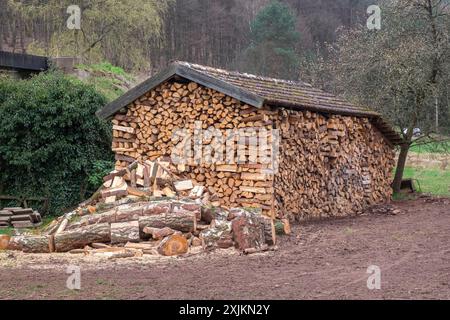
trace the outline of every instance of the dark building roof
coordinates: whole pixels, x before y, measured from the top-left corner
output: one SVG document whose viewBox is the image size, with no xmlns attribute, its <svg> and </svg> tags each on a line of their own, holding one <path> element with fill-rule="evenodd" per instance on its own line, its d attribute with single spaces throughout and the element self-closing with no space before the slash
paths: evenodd
<svg viewBox="0 0 450 320">
<path fill-rule="evenodd" d="M 168 68 L 129 91 L 97 112 L 98 117 L 105 119 L 110 117 L 121 109 L 160 84 L 170 79 L 178 76 L 216 90 L 255 107 L 260 108 L 265 105 L 301 110 L 309 110 L 318 112 L 370 118 L 372 122 L 386 137 L 392 144 L 398 144 L 402 142 L 401 138 L 383 118 L 380 114 L 372 110 L 352 104 L 334 95 L 315 88 L 305 82 L 297 82 L 264 77 L 249 74 L 234 72 L 183 62 L 174 62 Z"/>
<path fill-rule="evenodd" d="M 33 55 L 23 54 L 0 51 L 0 68 L 6 68 L 24 71 L 38 72 L 48 70 L 48 61 L 47 57 L 37 56 Z"/>
</svg>

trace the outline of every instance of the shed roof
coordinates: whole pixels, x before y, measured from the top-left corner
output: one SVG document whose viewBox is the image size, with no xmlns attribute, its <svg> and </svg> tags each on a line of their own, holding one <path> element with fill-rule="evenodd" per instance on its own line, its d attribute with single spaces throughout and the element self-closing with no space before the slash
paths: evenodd
<svg viewBox="0 0 450 320">
<path fill-rule="evenodd" d="M 265 105 L 276 107 L 283 107 L 300 110 L 308 110 L 326 113 L 370 118 L 372 122 L 386 137 L 393 144 L 400 144 L 403 140 L 382 117 L 379 113 L 364 107 L 355 105 L 334 95 L 313 87 L 305 82 L 283 80 L 224 70 L 185 62 L 177 61 L 155 76 L 143 82 L 97 112 L 97 116 L 104 119 L 109 118 L 121 109 L 162 83 L 176 76 L 187 79 L 216 90 L 255 107 L 260 108 Z"/>
</svg>

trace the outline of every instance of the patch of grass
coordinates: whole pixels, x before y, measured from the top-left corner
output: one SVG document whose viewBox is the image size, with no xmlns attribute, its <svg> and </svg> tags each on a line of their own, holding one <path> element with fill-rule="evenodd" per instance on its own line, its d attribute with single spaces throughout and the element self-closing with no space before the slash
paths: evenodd
<svg viewBox="0 0 450 320">
<path fill-rule="evenodd" d="M 433 195 L 444 196 L 450 196 L 450 170 L 428 169 L 429 168 L 424 169 L 420 168 L 406 167 L 404 173 L 404 179 L 412 178 L 417 180 L 418 182 L 417 188 L 424 193 L 428 193 Z"/>
<path fill-rule="evenodd" d="M 351 227 L 346 227 L 344 231 L 345 234 L 347 235 L 351 235 L 355 232 L 354 231 Z"/>
<path fill-rule="evenodd" d="M 83 64 L 77 65 L 77 68 L 84 70 L 95 72 L 99 72 L 110 73 L 116 75 L 122 76 L 128 80 L 132 80 L 132 76 L 126 72 L 125 72 L 123 68 L 115 66 L 108 62 L 103 62 L 103 63 L 88 65 Z"/>
<path fill-rule="evenodd" d="M 101 279 L 97 279 L 96 282 L 97 285 L 102 285 L 112 287 L 116 286 L 115 285 L 115 283 L 111 280 Z"/>
<path fill-rule="evenodd" d="M 108 100 L 109 101 L 111 101 L 122 95 L 122 94 L 126 91 L 117 87 L 120 83 L 121 82 L 117 80 L 104 77 L 90 77 L 87 82 L 95 86 L 95 88 L 105 96 Z"/>
<path fill-rule="evenodd" d="M 434 141 L 429 143 L 413 146 L 410 148 L 410 152 L 419 153 L 445 153 L 450 154 L 450 141 L 446 141 L 438 142 Z"/>
<path fill-rule="evenodd" d="M 82 290 L 73 290 L 66 288 L 64 290 L 58 291 L 53 294 L 56 296 L 56 299 L 75 299 L 82 295 L 83 295 Z"/>
<path fill-rule="evenodd" d="M 86 71 L 91 75 L 83 81 L 92 85 L 110 101 L 114 100 L 123 94 L 127 90 L 126 87 L 135 80 L 132 75 L 127 73 L 121 68 L 113 65 L 108 62 L 104 62 L 104 63 L 88 65 L 83 64 L 77 65 L 77 69 Z"/>
<path fill-rule="evenodd" d="M 56 217 L 52 216 L 48 215 L 49 216 L 44 216 L 42 219 L 42 224 L 39 228 L 35 229 L 28 229 L 26 230 L 36 235 L 40 234 L 41 230 L 42 230 L 50 224 L 55 218 Z M 14 228 L 8 228 L 4 229 L 0 229 L 0 235 L 3 234 L 12 236 L 13 234 L 14 236 Z"/>
<path fill-rule="evenodd" d="M 42 218 L 42 227 L 46 227 L 47 226 L 55 219 L 56 219 L 56 217 L 51 215 L 47 215 L 43 217 Z"/>
<path fill-rule="evenodd" d="M 78 215 L 74 215 L 70 218 L 69 223 L 76 223 L 80 221 L 81 221 L 82 217 Z"/>
<path fill-rule="evenodd" d="M 29 286 L 29 290 L 36 291 L 44 288 L 46 287 L 42 284 L 35 284 L 37 285 L 33 285 Z"/>
<path fill-rule="evenodd" d="M 277 235 L 283 235 L 285 234 L 284 230 L 284 226 L 282 222 L 280 221 L 282 220 L 277 220 L 277 222 L 276 220 L 274 224 L 275 228 L 275 231 Z"/>
<path fill-rule="evenodd" d="M 11 228 L 7 228 L 5 229 L 0 229 L 0 235 L 7 235 L 12 236 L 14 232 L 13 230 L 15 229 Z"/>
</svg>

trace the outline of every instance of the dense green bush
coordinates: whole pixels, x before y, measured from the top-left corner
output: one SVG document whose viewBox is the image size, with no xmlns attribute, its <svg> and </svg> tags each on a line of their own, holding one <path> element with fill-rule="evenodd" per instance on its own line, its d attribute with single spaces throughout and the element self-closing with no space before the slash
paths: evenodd
<svg viewBox="0 0 450 320">
<path fill-rule="evenodd" d="M 100 186 L 103 182 L 103 178 L 111 172 L 114 168 L 114 162 L 107 160 L 98 160 L 93 163 L 93 165 L 91 169 L 88 173 L 88 183 L 91 188 L 96 188 Z"/>
<path fill-rule="evenodd" d="M 12 80 L 0 79 L 0 194 L 19 196 L 33 196 L 46 197 L 50 199 L 49 207 L 52 214 L 61 214 L 64 210 L 76 205 L 97 187 L 89 183 L 89 176 L 96 171 L 95 165 L 99 161 L 112 161 L 110 124 L 95 117 L 95 112 L 106 103 L 105 98 L 91 87 L 75 79 L 56 72 L 50 72 L 36 76 L 28 80 Z"/>
</svg>

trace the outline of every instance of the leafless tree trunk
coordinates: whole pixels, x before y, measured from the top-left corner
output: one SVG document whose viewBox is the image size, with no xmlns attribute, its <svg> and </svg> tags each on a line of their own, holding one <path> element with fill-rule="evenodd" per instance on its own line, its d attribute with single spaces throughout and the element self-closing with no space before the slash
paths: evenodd
<svg viewBox="0 0 450 320">
<path fill-rule="evenodd" d="M 393 187 L 394 193 L 396 193 L 400 192 L 401 186 L 401 184 L 403 177 L 405 167 L 408 153 L 410 148 L 410 144 L 408 143 L 404 143 L 406 144 L 401 145 L 400 152 L 397 164 L 397 166 L 393 183 Z"/>
</svg>

